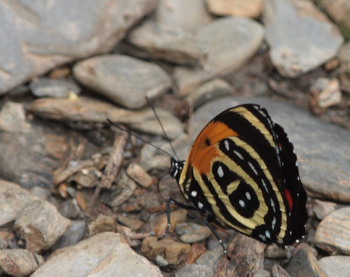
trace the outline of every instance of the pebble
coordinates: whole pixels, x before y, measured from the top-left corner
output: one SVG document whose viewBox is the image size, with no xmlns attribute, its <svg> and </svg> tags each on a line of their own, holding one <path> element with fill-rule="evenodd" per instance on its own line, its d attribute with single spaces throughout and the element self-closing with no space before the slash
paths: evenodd
<svg viewBox="0 0 350 277">
<path fill-rule="evenodd" d="M 342 253 L 350 255 L 350 208 L 349 207 L 345 208 L 342 208 L 333 212 L 324 218 L 318 226 L 315 233 L 314 243 L 320 248 L 332 254 Z"/>
<path fill-rule="evenodd" d="M 123 240 L 119 234 L 109 232 L 105 232 L 91 237 L 80 242 L 75 245 L 58 250 L 52 255 L 50 259 L 31 275 L 31 277 L 55 277 L 68 276 L 72 277 L 87 276 L 91 277 L 112 276 L 134 276 L 163 277 L 159 268 L 151 264 L 146 258 L 139 255 L 129 247 L 127 243 Z"/>
<path fill-rule="evenodd" d="M 173 265 L 178 264 L 185 259 L 186 255 L 190 249 L 190 245 L 184 243 L 178 242 L 168 238 L 159 240 L 158 237 L 151 237 L 153 236 L 143 239 L 141 247 L 141 252 L 148 258 L 152 260 L 156 260 L 157 256 L 161 256 L 161 259 L 166 261 L 169 264 Z"/>
<path fill-rule="evenodd" d="M 0 249 L 0 271 L 7 274 L 11 276 L 19 277 L 23 277 L 28 276 L 37 269 L 39 265 L 35 257 L 32 252 L 26 249 Z"/>
<path fill-rule="evenodd" d="M 316 216 L 319 220 L 323 220 L 326 216 L 335 211 L 337 204 L 335 203 L 315 199 L 313 207 L 314 212 Z"/>
<path fill-rule="evenodd" d="M 270 47 L 269 55 L 272 63 L 282 76 L 291 77 L 296 77 L 317 67 L 334 57 L 337 53 L 344 40 L 336 26 L 329 21 L 326 16 L 321 13 L 312 2 L 281 0 L 266 0 L 264 12 L 264 20 L 266 29 L 266 39 Z"/>
<path fill-rule="evenodd" d="M 145 23 L 131 31 L 127 38 L 128 42 L 137 47 L 138 51 L 134 51 L 134 55 L 164 60 L 171 63 L 183 65 L 194 65 L 199 64 L 206 54 L 205 50 L 198 41 L 195 40 L 193 35 L 177 28 L 159 25 L 152 21 L 145 21 Z M 139 53 L 141 49 L 142 53 Z"/>
<path fill-rule="evenodd" d="M 327 256 L 329 257 L 324 257 L 319 260 L 319 263 L 321 267 L 328 276 L 341 277 L 347 277 L 349 276 L 350 268 L 350 257 L 348 256 Z"/>
<path fill-rule="evenodd" d="M 54 250 L 68 246 L 74 245 L 84 238 L 84 237 L 86 230 L 86 224 L 85 220 L 72 220 L 71 223 L 59 240 L 55 243 L 51 249 Z"/>
<path fill-rule="evenodd" d="M 84 188 L 91 188 L 96 186 L 98 182 L 100 177 L 101 177 L 101 173 L 97 168 L 93 167 L 87 167 L 76 173 L 72 178 L 77 184 L 78 185 Z"/>
<path fill-rule="evenodd" d="M 139 60 L 135 58 L 124 55 L 103 55 L 86 59 L 76 64 L 73 69 L 74 76 L 84 85 L 97 93 L 101 94 L 118 104 L 131 109 L 137 109 L 146 106 L 147 102 L 145 97 L 152 98 L 159 96 L 168 90 L 171 86 L 171 80 L 167 73 L 157 65 Z"/>
<path fill-rule="evenodd" d="M 336 201 L 350 202 L 350 192 L 348 188 L 350 185 L 350 177 L 346 174 L 350 161 L 348 140 L 350 142 L 350 131 L 344 129 L 340 127 L 319 120 L 300 108 L 287 104 L 275 101 L 271 99 L 255 98 L 250 98 L 248 102 L 259 104 L 266 108 L 273 120 L 282 126 L 286 131 L 290 139 L 294 146 L 298 159 L 300 173 L 303 183 L 310 195 L 315 195 L 319 197 Z M 198 109 L 189 121 L 190 138 L 196 137 L 199 131 L 215 116 L 222 111 L 226 109 L 243 103 L 247 103 L 248 99 L 237 97 L 227 97 L 212 102 Z M 322 148 L 318 147 L 322 144 Z"/>
<path fill-rule="evenodd" d="M 0 129 L 1 131 L 17 133 L 30 132 L 30 125 L 26 120 L 24 107 L 21 103 L 17 103 L 9 101 L 5 102 L 1 109 L 0 114 Z"/>
<path fill-rule="evenodd" d="M 338 79 L 319 78 L 315 80 L 315 81 L 311 86 L 310 90 L 316 100 L 316 102 L 320 108 L 327 108 L 338 104 L 341 103 L 342 99 L 342 94 L 340 88 L 340 84 Z"/>
<path fill-rule="evenodd" d="M 81 211 L 78 204 L 76 199 L 74 197 L 73 199 L 69 199 L 65 201 L 61 204 L 59 208 L 59 212 L 65 217 L 69 218 L 70 219 L 74 219 L 80 216 Z"/>
<path fill-rule="evenodd" d="M 14 228 L 18 233 L 20 238 L 24 239 L 26 242 L 26 248 L 34 252 L 39 252 L 48 249 L 56 243 L 58 239 L 62 236 L 70 224 L 70 220 L 62 216 L 52 204 L 44 200 L 36 200 L 29 203 L 21 210 L 16 219 L 14 224 Z"/>
<path fill-rule="evenodd" d="M 30 83 L 29 87 L 34 95 L 37 97 L 43 97 L 64 98 L 68 98 L 71 93 L 76 94 L 76 95 L 80 94 L 81 90 L 79 86 L 72 81 L 67 80 L 63 79 L 54 79 L 44 78 L 41 78 L 34 80 Z"/>
<path fill-rule="evenodd" d="M 187 254 L 185 263 L 188 264 L 192 264 L 201 256 L 205 253 L 206 253 L 207 250 L 204 244 L 202 243 L 196 243 L 192 244 L 190 249 L 188 253 Z"/>
<path fill-rule="evenodd" d="M 55 0 L 50 5 L 49 10 L 44 2 L 39 2 L 29 8 L 24 4 L 12 2 L 8 3 L 0 2 L 0 14 L 2 30 L 0 34 L 0 49 L 2 49 L 2 56 L 7 57 L 1 60 L 0 65 L 4 73 L 0 77 L 0 95 L 16 86 L 29 80 L 33 77 L 42 74 L 59 65 L 66 64 L 74 60 L 110 51 L 123 36 L 126 31 L 148 13 L 155 9 L 157 0 L 135 0 L 131 1 L 115 0 L 104 0 L 96 2 L 79 0 L 73 3 L 68 0 L 59 1 Z M 66 7 L 70 8 L 68 13 Z"/>
<path fill-rule="evenodd" d="M 171 225 L 170 232 L 173 232 L 178 224 L 184 222 L 187 216 L 187 210 L 183 209 L 178 209 L 180 210 L 173 211 L 170 213 L 170 217 Z M 159 219 L 155 226 L 154 225 L 154 230 L 157 236 L 161 237 L 165 232 L 166 229 L 168 225 L 168 222 L 166 213 L 163 213 L 159 218 Z"/>
<path fill-rule="evenodd" d="M 143 187 L 145 188 L 149 188 L 154 182 L 153 178 L 138 164 L 136 163 L 130 163 L 128 166 L 126 171 L 127 175 L 137 183 Z"/>
<path fill-rule="evenodd" d="M 300 276 L 321 277 L 327 277 L 327 275 L 323 270 L 316 258 L 311 252 L 306 249 L 301 248 L 296 254 L 295 254 L 288 265 L 287 264 L 286 271 L 292 276 Z"/>
<path fill-rule="evenodd" d="M 265 258 L 276 259 L 286 259 L 288 256 L 288 251 L 285 249 L 275 244 L 270 244 L 272 245 L 268 245 L 265 249 L 265 254 L 264 252 Z"/>
<path fill-rule="evenodd" d="M 180 93 L 187 94 L 193 89 L 207 81 L 220 76 L 224 76 L 232 73 L 242 67 L 255 52 L 257 51 L 263 40 L 263 29 L 261 25 L 251 19 L 239 17 L 228 17 L 219 19 L 200 28 L 196 33 L 195 38 L 206 47 L 207 55 L 202 63 L 202 67 L 192 68 L 188 68 L 179 66 L 175 68 L 174 74 L 174 78 L 179 88 Z"/>
<path fill-rule="evenodd" d="M 96 219 L 88 224 L 88 231 L 90 236 L 105 232 L 113 232 L 116 228 L 116 221 L 114 217 L 101 214 L 99 214 Z"/>
<path fill-rule="evenodd" d="M 230 16 L 228 15 L 237 16 L 255 18 L 260 17 L 263 9 L 264 4 L 264 0 L 255 0 L 251 1 L 239 0 L 206 0 L 207 7 L 210 13 L 221 16 Z"/>
<path fill-rule="evenodd" d="M 145 223 L 142 221 L 136 218 L 133 218 L 122 215 L 118 215 L 117 217 L 117 221 L 122 224 L 130 228 L 132 229 L 130 230 L 137 230 L 141 228 Z"/>
<path fill-rule="evenodd" d="M 289 275 L 289 274 L 283 267 L 278 264 L 274 264 L 271 271 L 271 277 L 291 277 L 291 275 Z"/>
<path fill-rule="evenodd" d="M 201 225 L 194 223 L 180 223 L 182 224 L 177 224 L 175 230 L 178 235 L 180 235 L 180 238 L 183 242 L 188 243 L 194 243 L 202 241 L 208 238 L 212 233 L 210 229 L 206 226 Z"/>
<path fill-rule="evenodd" d="M 6 225 L 6 224 L 15 220 L 23 208 L 29 203 L 37 199 L 39 199 L 27 190 L 21 187 L 20 185 L 0 179 L 0 212 L 0 226 Z"/>
</svg>

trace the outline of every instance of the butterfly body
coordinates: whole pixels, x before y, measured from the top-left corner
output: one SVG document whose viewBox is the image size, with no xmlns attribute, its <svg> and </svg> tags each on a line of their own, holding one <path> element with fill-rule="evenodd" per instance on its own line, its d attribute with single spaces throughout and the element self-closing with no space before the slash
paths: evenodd
<svg viewBox="0 0 350 277">
<path fill-rule="evenodd" d="M 185 198 L 207 217 L 215 219 L 227 226 L 266 243 L 276 243 L 280 245 L 289 245 L 302 238 L 305 232 L 305 224 L 307 220 L 306 204 L 307 196 L 300 180 L 296 157 L 292 145 L 282 127 L 272 121 L 266 110 L 255 104 L 245 104 L 223 111 L 208 123 L 199 134 L 193 145 L 186 161 L 177 161 L 173 158 L 170 174 L 176 179 Z"/>
</svg>

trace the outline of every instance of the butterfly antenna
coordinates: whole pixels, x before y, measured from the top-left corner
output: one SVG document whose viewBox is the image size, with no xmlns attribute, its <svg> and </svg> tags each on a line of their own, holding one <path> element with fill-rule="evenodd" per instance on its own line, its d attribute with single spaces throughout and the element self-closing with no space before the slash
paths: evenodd
<svg viewBox="0 0 350 277">
<path fill-rule="evenodd" d="M 171 158 L 173 158 L 173 156 L 171 154 L 157 146 L 148 141 L 135 133 L 125 128 L 124 128 L 118 124 L 114 122 L 108 118 L 107 119 L 108 123 L 129 134 L 130 135 L 131 135 L 150 145 L 156 149 L 163 153 Z"/>
<path fill-rule="evenodd" d="M 158 115 L 150 99 L 146 96 L 146 100 L 151 108 L 160 126 L 164 135 L 164 136 L 169 144 L 173 152 L 177 159 L 177 160 L 181 160 L 180 159 L 177 154 L 171 142 L 171 141 L 168 136 L 164 129 L 164 128 Z"/>
</svg>

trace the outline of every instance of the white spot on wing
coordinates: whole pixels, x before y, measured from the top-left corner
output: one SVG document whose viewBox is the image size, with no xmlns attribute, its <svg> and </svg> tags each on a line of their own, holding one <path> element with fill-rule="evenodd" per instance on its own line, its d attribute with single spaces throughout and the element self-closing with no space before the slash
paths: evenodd
<svg viewBox="0 0 350 277">
<path fill-rule="evenodd" d="M 275 229 L 276 222 L 276 218 L 274 217 L 272 221 L 272 229 Z"/>
<path fill-rule="evenodd" d="M 262 241 L 266 241 L 266 237 L 265 236 L 260 234 L 259 237 Z"/>
<path fill-rule="evenodd" d="M 218 168 L 217 172 L 219 177 L 222 178 L 224 176 L 224 172 L 222 167 L 221 164 Z"/>
<path fill-rule="evenodd" d="M 251 196 L 249 192 L 246 192 L 245 194 L 247 199 L 250 200 L 251 200 Z"/>
<path fill-rule="evenodd" d="M 199 201 L 197 205 L 199 209 L 202 209 L 204 205 L 200 202 Z"/>
<path fill-rule="evenodd" d="M 224 142 L 225 148 L 228 152 L 230 149 L 229 143 L 228 140 L 225 140 Z"/>
<path fill-rule="evenodd" d="M 258 172 L 257 171 L 251 162 L 248 162 L 248 164 L 253 171 L 255 175 L 258 175 Z"/>
<path fill-rule="evenodd" d="M 270 239 L 271 239 L 270 231 L 266 230 L 265 233 L 266 237 Z"/>
<path fill-rule="evenodd" d="M 197 195 L 197 191 L 192 191 L 191 194 L 192 197 L 196 197 Z"/>
<path fill-rule="evenodd" d="M 233 152 L 241 159 L 243 160 L 243 157 L 238 151 L 234 150 Z"/>
<path fill-rule="evenodd" d="M 243 209 L 245 206 L 245 202 L 243 200 L 239 200 L 239 204 Z"/>
</svg>

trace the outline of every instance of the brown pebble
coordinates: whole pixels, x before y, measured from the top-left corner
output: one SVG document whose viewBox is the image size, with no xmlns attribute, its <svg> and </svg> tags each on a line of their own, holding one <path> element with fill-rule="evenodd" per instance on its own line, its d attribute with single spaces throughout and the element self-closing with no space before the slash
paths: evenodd
<svg viewBox="0 0 350 277">
<path fill-rule="evenodd" d="M 184 222 L 186 218 L 187 214 L 187 210 L 181 209 L 179 210 L 177 210 L 170 213 L 171 227 L 170 232 L 173 232 L 177 224 Z M 157 236 L 161 236 L 164 234 L 168 224 L 167 218 L 167 214 L 163 214 L 155 225 L 154 230 Z"/>
<path fill-rule="evenodd" d="M 116 227 L 116 223 L 114 218 L 110 216 L 105 216 L 107 215 L 99 214 L 97 218 L 88 225 L 89 234 L 90 236 L 95 235 L 99 233 L 112 231 L 113 232 L 114 231 Z"/>
<path fill-rule="evenodd" d="M 133 230 L 137 230 L 141 228 L 144 224 L 144 222 L 138 219 L 125 216 L 121 215 L 118 215 L 117 220 L 120 223 L 126 226 L 131 228 Z"/>
<path fill-rule="evenodd" d="M 136 163 L 130 163 L 128 167 L 126 172 L 128 176 L 141 186 L 145 188 L 149 188 L 154 182 L 153 178 L 138 164 Z"/>
<path fill-rule="evenodd" d="M 186 256 L 186 264 L 193 264 L 201 255 L 205 253 L 207 249 L 206 248 L 204 244 L 200 243 L 196 243 L 192 245 L 189 251 Z"/>
</svg>

